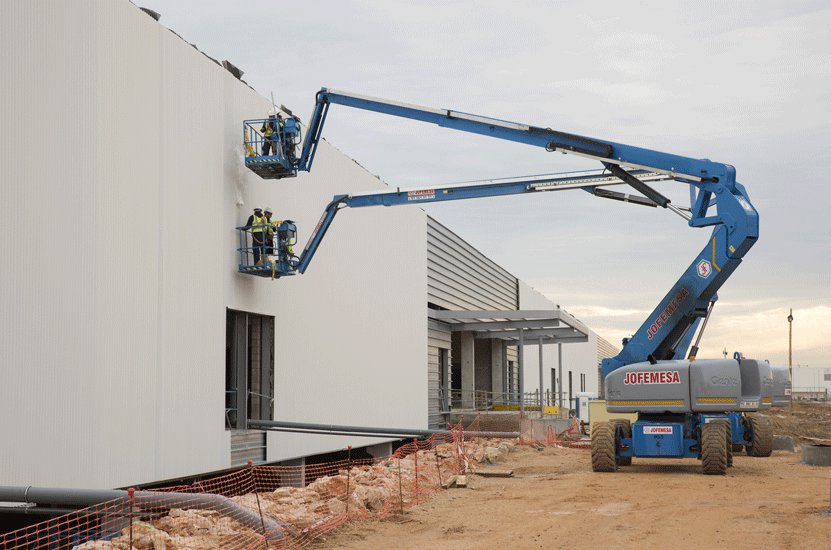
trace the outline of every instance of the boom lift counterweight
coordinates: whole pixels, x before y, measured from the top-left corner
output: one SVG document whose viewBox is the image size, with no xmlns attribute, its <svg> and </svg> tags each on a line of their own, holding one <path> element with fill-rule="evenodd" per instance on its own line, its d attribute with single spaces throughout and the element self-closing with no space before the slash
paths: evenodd
<svg viewBox="0 0 831 550">
<path fill-rule="evenodd" d="M 602 372 L 610 411 L 639 413 L 634 425 L 622 422 L 600 426 L 593 435 L 593 466 L 596 471 L 610 471 L 631 461 L 632 456 L 697 457 L 703 460 L 705 473 L 723 474 L 730 462 L 731 441 L 757 450 L 756 455 L 769 454 L 769 427 L 760 420 L 745 418 L 740 412 L 760 409 L 769 395 L 770 367 L 767 363 L 742 358 L 710 360 L 683 359 L 701 320 L 707 318 L 717 293 L 758 238 L 759 218 L 744 187 L 736 181 L 736 170 L 728 164 L 670 154 L 599 139 L 445 109 L 434 109 L 323 88 L 318 92 L 314 111 L 298 156 L 292 148 L 268 162 L 279 164 L 268 176 L 276 179 L 311 170 L 329 107 L 335 104 L 436 124 L 443 127 L 531 145 L 599 161 L 603 167 L 600 171 L 405 190 L 394 190 L 336 196 L 327 207 L 300 256 L 257 270 L 241 263 L 240 272 L 280 277 L 305 272 L 339 209 L 346 207 L 390 206 L 507 195 L 551 190 L 582 189 L 596 196 L 668 209 L 685 219 L 691 228 L 714 227 L 705 245 L 618 355 L 603 361 Z M 690 208 L 679 208 L 648 183 L 670 179 L 690 186 Z M 605 188 L 626 183 L 643 195 L 634 197 Z"/>
</svg>

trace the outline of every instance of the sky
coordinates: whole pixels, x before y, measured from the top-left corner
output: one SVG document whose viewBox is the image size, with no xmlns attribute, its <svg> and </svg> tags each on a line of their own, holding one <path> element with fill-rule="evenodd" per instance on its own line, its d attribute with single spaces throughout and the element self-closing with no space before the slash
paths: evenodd
<svg viewBox="0 0 831 550">
<path fill-rule="evenodd" d="M 139 0 L 139 4 L 161 13 L 161 22 L 212 57 L 234 63 L 252 87 L 308 120 L 317 89 L 328 87 L 433 107 L 454 109 L 734 165 L 760 215 L 760 239 L 724 286 L 702 342 L 699 357 L 718 357 L 724 351 L 788 364 L 788 311 L 793 308 L 793 365 L 831 368 L 831 238 L 827 168 L 831 163 L 831 8 L 826 1 L 644 2 L 594 1 L 275 1 Z M 582 320 L 613 344 L 634 333 L 708 240 L 709 229 L 692 229 L 672 212 L 601 200 L 579 191 L 435 204 L 424 209 L 495 261 Z M 324 128 L 325 139 L 390 185 L 404 187 L 592 168 L 599 165 L 530 147 L 333 105 Z M 687 185 L 670 182 L 655 185 L 676 204 L 689 205 Z"/>
</svg>

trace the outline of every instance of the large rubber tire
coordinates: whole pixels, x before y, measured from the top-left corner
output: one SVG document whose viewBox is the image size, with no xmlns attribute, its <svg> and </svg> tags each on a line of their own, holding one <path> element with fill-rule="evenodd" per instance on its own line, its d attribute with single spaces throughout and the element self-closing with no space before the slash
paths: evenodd
<svg viewBox="0 0 831 550">
<path fill-rule="evenodd" d="M 631 425 L 629 419 L 615 419 L 612 421 L 616 428 L 616 449 L 619 438 L 632 438 Z M 628 457 L 617 457 L 617 464 L 620 466 L 629 466 L 632 462 L 632 456 Z"/>
<path fill-rule="evenodd" d="M 610 422 L 597 422 L 592 424 L 591 433 L 591 452 L 592 470 L 595 472 L 614 472 L 617 466 L 615 458 L 615 425 Z"/>
<path fill-rule="evenodd" d="M 746 446 L 747 455 L 754 457 L 768 457 L 772 454 L 773 446 L 773 427 L 770 418 L 763 416 L 749 416 L 750 440 Z"/>
<path fill-rule="evenodd" d="M 728 465 L 728 443 L 726 426 L 724 422 L 718 421 L 712 421 L 703 425 L 701 429 L 701 453 L 703 472 L 708 475 L 725 475 Z"/>
<path fill-rule="evenodd" d="M 734 457 L 732 442 L 732 427 L 730 421 L 726 420 L 724 422 L 726 426 L 726 437 L 727 459 L 727 464 L 728 468 L 733 467 Z"/>
</svg>

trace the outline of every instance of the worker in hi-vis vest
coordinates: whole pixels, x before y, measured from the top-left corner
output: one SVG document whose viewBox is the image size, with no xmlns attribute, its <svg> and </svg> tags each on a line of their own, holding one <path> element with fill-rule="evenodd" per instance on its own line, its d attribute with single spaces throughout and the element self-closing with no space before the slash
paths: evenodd
<svg viewBox="0 0 831 550">
<path fill-rule="evenodd" d="M 259 266 L 261 254 L 265 245 L 264 232 L 266 228 L 266 219 L 263 215 L 262 208 L 256 207 L 246 223 L 246 228 L 249 228 L 252 236 L 252 247 L 254 264 Z"/>
<path fill-rule="evenodd" d="M 261 131 L 263 135 L 263 144 L 262 151 L 264 156 L 274 155 L 278 153 L 278 141 L 280 133 L 284 123 L 283 119 L 279 113 L 270 112 L 268 118 L 263 124 Z"/>
<path fill-rule="evenodd" d="M 274 232 L 277 227 L 271 220 L 273 214 L 271 208 L 267 206 L 264 210 L 264 218 L 265 230 L 264 234 L 265 250 L 265 254 L 272 255 L 274 254 Z"/>
</svg>

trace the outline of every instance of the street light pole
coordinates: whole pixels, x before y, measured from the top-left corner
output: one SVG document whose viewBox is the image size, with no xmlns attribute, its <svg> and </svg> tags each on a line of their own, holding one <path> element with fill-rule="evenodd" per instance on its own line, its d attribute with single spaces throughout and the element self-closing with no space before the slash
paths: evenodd
<svg viewBox="0 0 831 550">
<path fill-rule="evenodd" d="M 792 324 L 793 320 L 792 309 L 791 307 L 787 319 L 789 326 L 789 374 L 791 382 L 790 410 L 791 414 L 793 414 L 793 399 L 792 395 L 793 391 L 793 383 L 792 354 Z"/>
<path fill-rule="evenodd" d="M 792 324 L 793 318 L 792 313 L 792 309 L 790 309 L 789 315 L 787 318 L 789 325 L 789 368 L 792 376 Z"/>
</svg>

